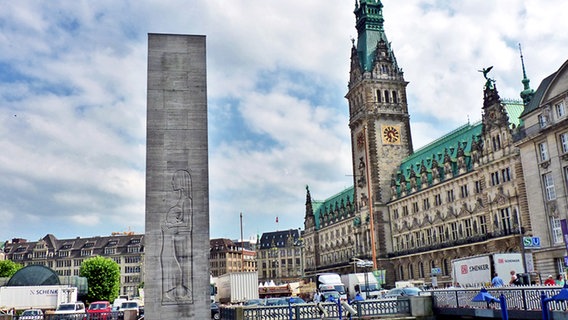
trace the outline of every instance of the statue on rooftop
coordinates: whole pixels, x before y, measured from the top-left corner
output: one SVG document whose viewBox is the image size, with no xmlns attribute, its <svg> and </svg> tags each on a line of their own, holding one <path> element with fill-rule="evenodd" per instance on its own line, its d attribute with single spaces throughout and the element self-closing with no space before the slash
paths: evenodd
<svg viewBox="0 0 568 320">
<path fill-rule="evenodd" d="M 495 80 L 490 78 L 487 76 L 490 71 L 492 70 L 493 66 L 491 66 L 487 68 L 483 68 L 482 70 L 478 70 L 478 71 L 483 73 L 484 78 L 486 79 L 485 88 L 488 89 L 493 89 L 494 87 Z"/>
</svg>

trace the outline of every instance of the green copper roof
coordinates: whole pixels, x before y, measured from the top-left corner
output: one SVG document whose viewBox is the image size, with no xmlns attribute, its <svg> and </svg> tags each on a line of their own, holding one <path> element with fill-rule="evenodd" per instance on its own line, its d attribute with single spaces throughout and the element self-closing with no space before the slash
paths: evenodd
<svg viewBox="0 0 568 320">
<path fill-rule="evenodd" d="M 354 12 L 356 16 L 356 26 L 358 33 L 357 46 L 357 50 L 360 61 L 364 70 L 369 71 L 372 69 L 375 60 L 377 43 L 378 44 L 382 39 L 388 47 L 389 45 L 383 26 L 384 20 L 382 13 L 382 8 L 383 6 L 380 0 L 359 0 L 356 4 Z"/>
<path fill-rule="evenodd" d="M 407 181 L 410 177 L 412 169 L 419 178 L 422 164 L 424 164 L 430 174 L 431 163 L 434 159 L 438 162 L 439 166 L 443 166 L 444 156 L 447 152 L 453 161 L 457 156 L 459 143 L 462 147 L 465 155 L 469 155 L 472 143 L 472 138 L 477 138 L 481 135 L 482 127 L 481 121 L 472 125 L 468 124 L 462 126 L 419 149 L 403 160 L 399 168 L 399 173 L 405 177 Z"/>
<path fill-rule="evenodd" d="M 511 99 L 502 99 L 503 104 L 505 105 L 505 109 L 509 117 L 509 122 L 511 126 L 513 126 L 518 127 L 521 123 L 522 120 L 520 118 L 521 115 L 524 110 L 524 106 L 523 101 L 519 100 Z"/>
<path fill-rule="evenodd" d="M 354 204 L 353 200 L 354 192 L 354 188 L 355 187 L 351 186 L 336 194 L 330 197 L 323 201 L 318 201 L 316 200 L 312 201 L 312 207 L 315 219 L 315 226 L 316 230 L 320 228 L 320 218 L 324 218 L 327 214 L 329 218 L 331 213 L 335 217 L 343 208 L 343 212 L 346 214 L 350 211 L 354 210 Z"/>
</svg>

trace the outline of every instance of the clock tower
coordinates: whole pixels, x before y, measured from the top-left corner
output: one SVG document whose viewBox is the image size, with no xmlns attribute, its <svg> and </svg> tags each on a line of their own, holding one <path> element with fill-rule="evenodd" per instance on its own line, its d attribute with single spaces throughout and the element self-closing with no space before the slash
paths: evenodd
<svg viewBox="0 0 568 320">
<path fill-rule="evenodd" d="M 386 255 L 392 246 L 390 240 L 389 216 L 386 205 L 390 198 L 390 182 L 402 160 L 413 152 L 412 147 L 406 92 L 407 83 L 404 79 L 402 69 L 398 66 L 394 53 L 384 31 L 383 6 L 380 0 L 357 0 L 354 11 L 356 18 L 357 39 L 352 45 L 350 76 L 346 97 L 349 103 L 350 124 L 354 180 L 354 200 L 363 223 L 356 227 L 362 230 L 355 230 L 359 243 L 369 244 L 355 249 L 357 257 L 372 258 L 376 269 L 387 270 L 387 278 L 391 273 Z"/>
</svg>

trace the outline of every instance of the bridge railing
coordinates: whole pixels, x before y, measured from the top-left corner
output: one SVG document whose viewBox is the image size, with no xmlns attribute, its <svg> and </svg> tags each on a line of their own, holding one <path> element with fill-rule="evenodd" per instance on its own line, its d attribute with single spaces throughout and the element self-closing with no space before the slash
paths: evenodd
<svg viewBox="0 0 568 320">
<path fill-rule="evenodd" d="M 400 314 L 405 315 L 410 315 L 410 299 L 406 298 L 401 299 L 381 300 L 372 300 L 358 301 L 350 305 L 354 309 L 357 311 L 357 316 L 351 316 L 345 307 L 340 307 L 337 303 L 331 302 L 325 302 L 318 305 L 314 303 L 309 303 L 289 305 L 271 306 L 234 306 L 220 307 L 221 319 L 226 320 L 318 320 L 322 318 L 322 312 L 324 312 L 326 318 L 345 319 L 358 319 L 371 316 L 390 315 Z"/>
<path fill-rule="evenodd" d="M 544 292 L 547 297 L 551 297 L 559 293 L 562 287 L 540 286 L 522 286 L 519 287 L 486 288 L 489 294 L 497 298 L 502 294 L 505 296 L 508 310 L 541 311 L 541 293 Z M 483 302 L 472 302 L 473 297 L 479 293 L 481 288 L 476 289 L 466 288 L 468 289 L 457 288 L 455 289 L 432 290 L 431 293 L 433 300 L 434 309 L 462 308 L 483 309 L 487 309 L 487 303 Z M 561 311 L 568 310 L 568 304 L 565 300 L 558 302 L 552 302 L 548 304 L 551 311 Z M 500 309 L 499 303 L 492 303 L 489 308 L 496 309 Z"/>
</svg>

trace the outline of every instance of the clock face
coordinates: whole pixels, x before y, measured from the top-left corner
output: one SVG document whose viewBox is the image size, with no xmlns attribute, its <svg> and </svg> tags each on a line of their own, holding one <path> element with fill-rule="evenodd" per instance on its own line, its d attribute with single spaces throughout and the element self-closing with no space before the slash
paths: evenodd
<svg viewBox="0 0 568 320">
<path fill-rule="evenodd" d="M 394 126 L 384 126 L 382 132 L 383 143 L 387 143 L 391 144 L 398 143 L 400 140 L 400 133 L 398 128 Z"/>
<path fill-rule="evenodd" d="M 365 137 L 362 131 L 357 135 L 356 139 L 357 147 L 359 151 L 363 149 L 365 144 Z"/>
</svg>

